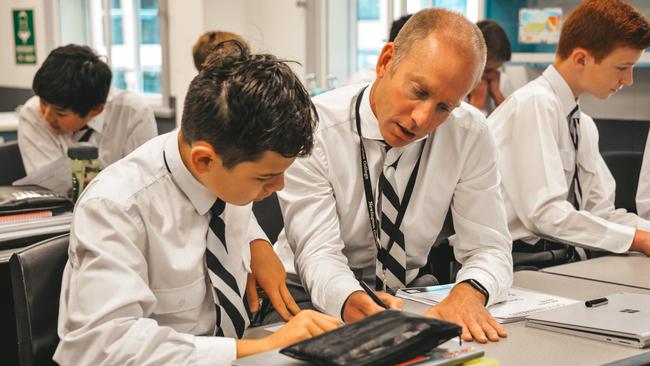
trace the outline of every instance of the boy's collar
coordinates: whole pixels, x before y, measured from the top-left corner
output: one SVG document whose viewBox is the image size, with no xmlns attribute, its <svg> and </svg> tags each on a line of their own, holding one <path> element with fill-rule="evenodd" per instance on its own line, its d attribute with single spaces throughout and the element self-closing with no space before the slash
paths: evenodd
<svg viewBox="0 0 650 366">
<path fill-rule="evenodd" d="M 567 116 L 575 107 L 578 103 L 574 96 L 570 87 L 558 70 L 551 64 L 543 73 L 542 76 L 549 84 L 560 100 L 563 108 L 563 115 Z"/>
</svg>

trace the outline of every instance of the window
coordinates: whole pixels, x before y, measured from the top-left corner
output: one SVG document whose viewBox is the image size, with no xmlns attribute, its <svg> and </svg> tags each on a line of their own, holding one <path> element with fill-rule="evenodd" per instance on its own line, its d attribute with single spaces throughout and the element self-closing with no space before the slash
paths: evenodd
<svg viewBox="0 0 650 366">
<path fill-rule="evenodd" d="M 59 0 L 61 33 L 60 44 L 77 43 L 89 45 L 98 53 L 105 56 L 113 71 L 113 87 L 128 90 L 141 94 L 152 104 L 167 107 L 163 79 L 164 75 L 162 62 L 163 50 L 159 13 L 160 7 L 167 0 Z M 74 14 L 64 10 L 75 8 Z"/>
</svg>

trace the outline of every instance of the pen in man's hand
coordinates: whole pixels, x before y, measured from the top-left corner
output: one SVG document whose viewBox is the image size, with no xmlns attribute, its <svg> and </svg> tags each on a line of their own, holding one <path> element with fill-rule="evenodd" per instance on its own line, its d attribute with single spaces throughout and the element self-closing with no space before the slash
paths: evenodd
<svg viewBox="0 0 650 366">
<path fill-rule="evenodd" d="M 363 280 L 359 280 L 359 282 L 361 286 L 364 290 L 371 298 L 376 304 L 384 308 L 384 309 L 388 309 L 388 307 L 374 292 Z"/>
</svg>

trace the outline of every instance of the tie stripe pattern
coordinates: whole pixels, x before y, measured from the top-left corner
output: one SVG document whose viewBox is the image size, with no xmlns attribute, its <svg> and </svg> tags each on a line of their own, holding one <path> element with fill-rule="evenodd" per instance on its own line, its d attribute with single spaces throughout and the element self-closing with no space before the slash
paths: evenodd
<svg viewBox="0 0 650 366">
<path fill-rule="evenodd" d="M 568 121 L 570 137 L 576 153 L 575 160 L 575 167 L 572 180 L 569 188 L 568 201 L 578 210 L 580 210 L 582 201 L 582 190 L 579 179 L 578 168 L 578 158 L 577 154 L 579 145 L 579 136 L 580 114 L 579 106 L 577 105 L 568 116 Z"/>
<path fill-rule="evenodd" d="M 380 210 L 381 214 L 380 225 L 381 233 L 380 238 L 381 248 L 379 248 L 376 263 L 376 290 L 383 290 L 384 280 L 387 288 L 394 291 L 400 288 L 406 287 L 406 255 L 404 233 L 399 229 L 400 223 L 398 217 L 401 205 L 400 199 L 395 189 L 395 174 L 399 160 L 399 156 L 395 157 L 395 161 L 388 165 L 388 157 L 379 180 L 380 200 Z M 386 147 L 387 153 L 390 151 L 390 147 Z"/>
<path fill-rule="evenodd" d="M 225 234 L 225 223 L 222 217 L 225 207 L 225 202 L 218 199 L 210 210 L 211 215 L 207 237 L 206 262 L 209 276 L 213 287 L 216 310 L 216 330 L 215 335 L 236 338 L 241 338 L 250 321 L 248 315 L 245 298 L 237 283 L 236 279 L 228 269 L 228 263 L 236 263 L 236 258 L 229 258 Z"/>
</svg>

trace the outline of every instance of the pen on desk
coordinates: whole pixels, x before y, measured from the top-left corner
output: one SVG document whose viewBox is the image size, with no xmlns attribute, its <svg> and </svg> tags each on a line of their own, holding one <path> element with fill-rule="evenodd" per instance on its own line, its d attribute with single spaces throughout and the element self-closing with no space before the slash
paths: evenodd
<svg viewBox="0 0 650 366">
<path fill-rule="evenodd" d="M 359 280 L 359 282 L 361 286 L 364 290 L 371 298 L 376 304 L 386 309 L 388 309 L 388 307 L 372 290 L 363 280 Z"/>
<path fill-rule="evenodd" d="M 605 305 L 608 303 L 608 299 L 606 298 L 599 298 L 597 299 L 589 300 L 585 301 L 585 306 L 590 308 Z"/>
</svg>

